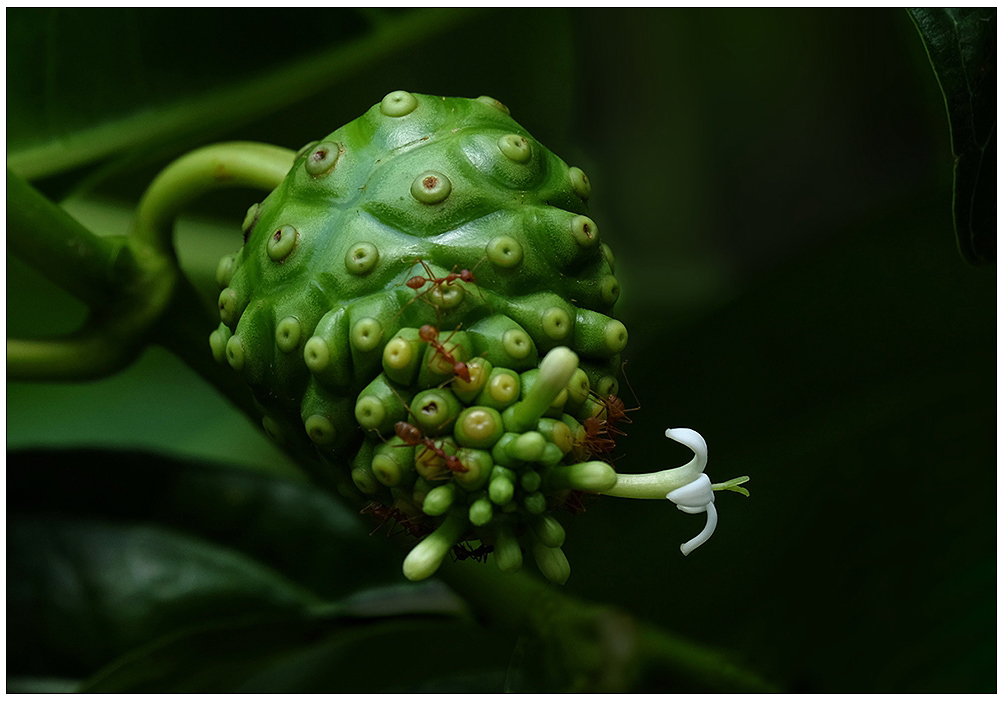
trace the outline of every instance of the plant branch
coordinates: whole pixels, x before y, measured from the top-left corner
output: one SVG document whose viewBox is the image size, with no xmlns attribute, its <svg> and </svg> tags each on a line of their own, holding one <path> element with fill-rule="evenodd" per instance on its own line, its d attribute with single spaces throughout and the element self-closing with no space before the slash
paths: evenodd
<svg viewBox="0 0 1004 701">
<path fill-rule="evenodd" d="M 7 250 L 33 267 L 49 280 L 91 306 L 107 305 L 112 302 L 130 264 L 130 251 L 123 238 L 97 236 L 21 178 L 7 169 Z"/>
<path fill-rule="evenodd" d="M 536 654 L 548 654 L 547 665 L 556 665 L 562 679 L 575 681 L 575 689 L 548 689 L 552 691 L 620 692 L 635 689 L 641 681 L 663 681 L 706 691 L 731 692 L 763 692 L 775 690 L 769 683 L 735 664 L 721 654 L 667 633 L 616 608 L 589 603 L 564 594 L 559 588 L 522 572 L 506 574 L 492 567 L 474 567 L 471 563 L 445 562 L 436 574 L 462 596 L 485 623 L 528 635 L 537 647 Z"/>
<path fill-rule="evenodd" d="M 241 186 L 272 190 L 280 183 L 292 166 L 295 154 L 291 150 L 271 145 L 247 142 L 228 142 L 205 147 L 185 155 L 168 165 L 152 182 L 139 204 L 132 232 L 136 239 L 158 251 L 174 256 L 172 238 L 174 221 L 182 209 L 198 197 L 216 189 Z"/>
</svg>

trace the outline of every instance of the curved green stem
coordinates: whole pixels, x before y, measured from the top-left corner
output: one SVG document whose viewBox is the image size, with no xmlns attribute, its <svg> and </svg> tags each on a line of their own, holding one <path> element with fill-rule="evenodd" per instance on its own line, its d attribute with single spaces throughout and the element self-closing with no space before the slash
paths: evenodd
<svg viewBox="0 0 1004 701">
<path fill-rule="evenodd" d="M 58 340 L 8 340 L 8 376 L 13 379 L 95 379 L 126 367 L 149 340 L 154 325 L 174 303 L 179 274 L 172 239 L 174 221 L 181 209 L 202 194 L 222 187 L 243 186 L 272 190 L 282 181 L 294 161 L 292 150 L 256 143 L 225 143 L 197 150 L 171 163 L 151 184 L 139 205 L 130 238 L 101 238 L 92 233 L 8 170 L 8 247 L 13 252 L 100 311 L 79 333 Z M 205 337 L 212 329 L 212 320 L 205 316 L 191 295 L 185 295 L 185 305 L 205 326 Z M 159 333 L 165 344 L 177 350 L 173 332 Z M 175 322 L 186 315 L 174 314 Z"/>
<path fill-rule="evenodd" d="M 271 190 L 279 185 L 292 166 L 295 154 L 292 150 L 270 145 L 250 142 L 229 142 L 201 148 L 177 159 L 161 172 L 151 184 L 139 204 L 134 222 L 132 234 L 137 240 L 160 252 L 173 254 L 172 234 L 174 220 L 182 209 L 198 197 L 210 191 L 226 187 L 248 187 Z"/>
</svg>

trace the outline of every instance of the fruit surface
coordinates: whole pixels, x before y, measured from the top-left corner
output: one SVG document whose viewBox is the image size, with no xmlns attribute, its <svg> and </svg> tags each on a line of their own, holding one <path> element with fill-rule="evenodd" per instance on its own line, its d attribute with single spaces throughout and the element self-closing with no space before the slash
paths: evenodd
<svg viewBox="0 0 1004 701">
<path fill-rule="evenodd" d="M 209 340 L 214 356 L 245 378 L 263 411 L 263 425 L 276 442 L 310 441 L 343 489 L 357 491 L 420 533 L 434 532 L 409 555 L 404 571 L 415 580 L 429 575 L 455 543 L 472 538 L 494 548 L 501 567 L 518 568 L 522 541 L 546 575 L 559 582 L 568 575 L 560 547 L 565 534 L 551 513 L 574 488 L 561 471 L 609 450 L 593 436 L 605 420 L 606 397 L 617 394 L 616 375 L 628 334 L 623 324 L 609 315 L 619 293 L 612 257 L 587 209 L 590 183 L 581 169 L 571 168 L 530 136 L 497 100 L 435 97 L 396 91 L 354 121 L 302 149 L 286 179 L 264 201 L 251 207 L 244 224 L 245 245 L 218 266 L 220 325 Z M 571 348 L 580 368 L 544 407 L 534 389 L 542 358 L 556 348 Z"/>
</svg>

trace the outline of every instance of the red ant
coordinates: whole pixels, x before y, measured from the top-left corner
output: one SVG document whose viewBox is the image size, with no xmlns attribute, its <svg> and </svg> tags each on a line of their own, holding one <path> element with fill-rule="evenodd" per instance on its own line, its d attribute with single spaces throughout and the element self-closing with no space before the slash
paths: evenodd
<svg viewBox="0 0 1004 701">
<path fill-rule="evenodd" d="M 457 360 L 451 351 L 447 350 L 444 343 L 440 343 L 437 339 L 438 335 L 438 330 L 431 325 L 427 324 L 421 327 L 419 331 L 419 338 L 423 341 L 429 343 L 433 347 L 437 354 L 442 356 L 444 360 L 452 366 L 454 373 L 464 381 L 469 383 L 472 381 L 468 366 L 464 361 Z M 447 343 L 452 338 L 452 334 L 446 340 Z"/>
<path fill-rule="evenodd" d="M 416 264 L 421 264 L 425 271 L 426 276 L 418 275 L 409 277 L 404 284 L 416 292 L 415 298 L 409 301 L 401 311 L 417 299 L 423 298 L 433 290 L 438 288 L 442 294 L 443 285 L 449 285 L 458 280 L 469 283 L 476 283 L 473 271 L 466 269 L 456 272 L 456 266 L 446 275 L 438 278 L 427 262 L 418 257 L 412 264 L 412 270 Z M 436 308 L 438 316 L 439 306 L 432 302 L 425 301 Z M 423 292 L 419 292 L 427 283 L 431 286 Z M 480 260 L 475 269 L 480 265 Z"/>
<path fill-rule="evenodd" d="M 571 490 L 560 506 L 574 515 L 578 515 L 586 512 L 586 507 L 584 499 L 584 492 L 577 490 Z"/>
<path fill-rule="evenodd" d="M 410 288 L 418 292 L 427 282 L 433 285 L 425 292 L 417 296 L 422 296 L 430 291 L 435 287 L 439 287 L 441 290 L 442 285 L 448 285 L 459 279 L 464 282 L 471 283 L 477 283 L 472 270 L 463 269 L 459 273 L 455 272 L 457 266 L 454 266 L 450 273 L 443 277 L 437 278 L 429 266 L 423 259 L 419 258 L 412 264 L 419 263 L 424 267 L 427 275 L 423 276 L 418 275 L 410 277 L 405 284 Z"/>
<path fill-rule="evenodd" d="M 494 545 L 483 544 L 476 548 L 472 548 L 466 542 L 458 543 L 453 546 L 453 553 L 456 560 L 461 561 L 471 558 L 480 563 L 486 563 L 488 555 L 495 550 Z"/>
<path fill-rule="evenodd" d="M 371 513 L 379 522 L 377 526 L 369 535 L 373 535 L 386 523 L 392 519 L 396 522 L 395 525 L 400 525 L 414 537 L 418 538 L 422 537 L 428 533 L 428 529 L 414 523 L 402 512 L 396 508 L 390 508 L 376 501 L 370 503 L 359 512 L 363 514 Z M 388 536 L 393 535 L 393 526 L 388 534 Z"/>
<path fill-rule="evenodd" d="M 432 452 L 444 461 L 447 468 L 452 472 L 466 473 L 470 470 L 454 455 L 447 454 L 443 448 L 436 445 L 434 440 L 423 435 L 421 431 L 413 425 L 403 421 L 395 423 L 395 433 L 406 445 L 411 446 L 423 445 L 427 451 Z"/>
<path fill-rule="evenodd" d="M 597 417 L 589 417 L 582 423 L 585 430 L 585 437 L 584 444 L 588 452 L 594 455 L 613 451 L 616 446 L 615 439 L 610 436 L 608 432 L 608 425 L 606 421 Z"/>
</svg>

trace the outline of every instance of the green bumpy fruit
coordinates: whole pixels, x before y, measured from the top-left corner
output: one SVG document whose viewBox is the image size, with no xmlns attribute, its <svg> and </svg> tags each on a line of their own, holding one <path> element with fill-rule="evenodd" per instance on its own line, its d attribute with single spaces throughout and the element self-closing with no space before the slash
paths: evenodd
<svg viewBox="0 0 1004 701">
<path fill-rule="evenodd" d="M 449 550 L 465 540 L 481 540 L 504 570 L 519 568 L 524 544 L 546 577 L 563 583 L 569 567 L 560 549 L 565 532 L 551 514 L 575 489 L 609 483 L 613 471 L 587 459 L 608 449 L 587 428 L 605 409 L 604 398 L 616 392 L 620 355 L 628 339 L 624 324 L 608 316 L 619 294 L 612 257 L 585 205 L 592 189 L 583 171 L 569 166 L 531 137 L 497 100 L 432 97 L 397 90 L 356 120 L 302 149 L 286 179 L 261 203 L 250 208 L 244 223 L 245 246 L 219 263 L 221 325 L 209 340 L 215 358 L 243 376 L 262 408 L 264 429 L 277 441 L 310 441 L 340 489 L 380 504 L 379 512 L 402 514 L 411 533 L 428 534 L 405 561 L 405 574 L 415 580 L 431 575 Z M 567 386 L 540 399 L 531 397 L 545 354 L 570 347 L 582 362 Z"/>
</svg>

